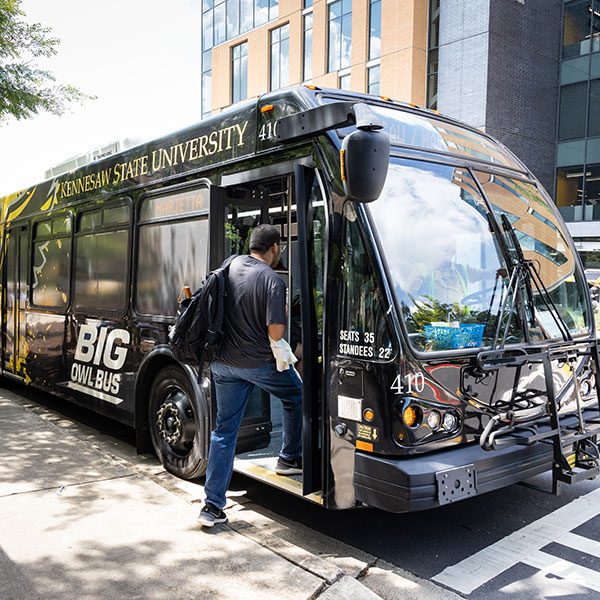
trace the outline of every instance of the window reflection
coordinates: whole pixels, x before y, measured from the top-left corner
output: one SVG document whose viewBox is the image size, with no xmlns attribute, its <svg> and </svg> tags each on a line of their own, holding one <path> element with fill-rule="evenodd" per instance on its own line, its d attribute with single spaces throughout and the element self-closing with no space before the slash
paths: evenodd
<svg viewBox="0 0 600 600">
<path fill-rule="evenodd" d="M 338 0 L 328 5 L 329 36 L 328 39 L 329 43 L 328 54 L 328 71 L 330 72 L 350 67 L 351 63 L 351 39 L 352 17 L 352 0 Z"/>
<path fill-rule="evenodd" d="M 245 42 L 232 48 L 232 102 L 235 103 L 248 98 L 247 81 L 248 42 Z"/>
<path fill-rule="evenodd" d="M 363 241 L 355 209 L 348 203 L 345 208 L 343 262 L 343 286 L 340 315 L 340 334 L 337 354 L 369 360 L 389 360 L 392 356 L 392 344 L 385 313 L 385 304 L 382 299 L 375 275 L 375 270 L 370 260 Z"/>
<path fill-rule="evenodd" d="M 369 17 L 370 21 L 369 46 L 369 61 L 381 57 L 381 0 L 371 0 L 370 5 L 370 13 Z"/>
<path fill-rule="evenodd" d="M 367 91 L 369 94 L 378 95 L 380 92 L 380 65 L 375 65 L 368 68 L 367 73 Z"/>
<path fill-rule="evenodd" d="M 32 282 L 33 294 L 33 305 L 51 308 L 64 309 L 68 306 L 69 290 L 69 273 L 71 240 L 65 236 L 43 241 L 33 241 L 33 278 Z"/>
<path fill-rule="evenodd" d="M 313 27 L 313 13 L 309 12 L 303 16 L 303 27 L 304 31 L 303 38 L 303 81 L 309 81 L 312 77 L 312 51 L 313 43 L 312 45 Z"/>
<path fill-rule="evenodd" d="M 508 283 L 506 268 L 496 241 L 491 232 L 484 203 L 473 180 L 466 171 L 448 166 L 396 159 L 390 165 L 385 187 L 379 199 L 369 206 L 381 241 L 396 294 L 412 342 L 419 350 L 436 350 L 486 345 L 494 338 L 502 301 Z M 515 315 L 507 315 L 511 342 L 522 341 L 522 334 Z"/>
<path fill-rule="evenodd" d="M 276 90 L 289 84 L 289 23 L 271 31 L 271 83 L 270 90 Z"/>
<path fill-rule="evenodd" d="M 514 231 L 525 260 L 532 261 L 569 331 L 574 335 L 587 332 L 589 327 L 585 306 L 584 296 L 587 291 L 579 274 L 576 270 L 576 260 L 559 223 L 548 203 L 533 184 L 503 177 L 486 174 L 478 174 L 479 180 L 496 216 L 501 222 L 501 214 L 506 215 Z M 560 331 L 546 305 L 547 299 L 543 293 L 534 291 L 534 299 L 536 325 L 530 327 L 530 335 L 535 339 L 560 337 Z M 506 238 L 513 262 L 518 261 L 518 251 L 509 234 Z"/>
</svg>

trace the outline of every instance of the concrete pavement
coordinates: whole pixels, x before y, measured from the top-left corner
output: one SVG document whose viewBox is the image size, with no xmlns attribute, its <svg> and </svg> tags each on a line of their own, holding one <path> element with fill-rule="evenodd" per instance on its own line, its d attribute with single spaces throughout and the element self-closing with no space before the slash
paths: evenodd
<svg viewBox="0 0 600 600">
<path fill-rule="evenodd" d="M 453 593 L 416 578 L 361 552 L 313 532 L 303 533 L 292 526 L 293 536 L 276 534 L 285 528 L 244 505 L 243 497 L 231 497 L 227 508 L 230 524 L 204 530 L 196 522 L 203 490 L 196 482 L 184 482 L 166 473 L 154 456 L 137 456 L 131 446 L 103 436 L 91 428 L 68 419 L 21 396 L 10 383 L 9 389 L 0 387 L 0 595 L 4 600 L 129 598 L 152 599 L 176 598 L 195 599 L 323 599 L 350 600 L 459 598 Z"/>
</svg>

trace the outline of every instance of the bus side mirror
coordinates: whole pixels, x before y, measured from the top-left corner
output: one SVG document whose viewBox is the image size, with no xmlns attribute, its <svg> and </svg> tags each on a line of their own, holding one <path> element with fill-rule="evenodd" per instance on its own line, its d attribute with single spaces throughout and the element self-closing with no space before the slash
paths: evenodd
<svg viewBox="0 0 600 600">
<path fill-rule="evenodd" d="M 384 131 L 367 128 L 357 129 L 345 137 L 342 144 L 342 176 L 346 197 L 357 202 L 371 202 L 377 199 L 381 193 L 385 183 L 389 161 L 390 149 L 389 137 Z"/>
</svg>

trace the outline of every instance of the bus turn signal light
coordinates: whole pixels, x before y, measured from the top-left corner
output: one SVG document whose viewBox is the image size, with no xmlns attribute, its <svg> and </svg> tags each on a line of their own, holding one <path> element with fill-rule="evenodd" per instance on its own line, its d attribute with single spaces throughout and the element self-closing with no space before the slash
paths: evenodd
<svg viewBox="0 0 600 600">
<path fill-rule="evenodd" d="M 372 421 L 373 420 L 375 416 L 374 412 L 370 409 L 366 408 L 363 414 L 365 420 L 370 421 Z"/>
<path fill-rule="evenodd" d="M 405 424 L 409 427 L 411 427 L 416 424 L 417 420 L 417 413 L 416 409 L 412 406 L 408 406 L 403 413 L 403 419 Z"/>
</svg>

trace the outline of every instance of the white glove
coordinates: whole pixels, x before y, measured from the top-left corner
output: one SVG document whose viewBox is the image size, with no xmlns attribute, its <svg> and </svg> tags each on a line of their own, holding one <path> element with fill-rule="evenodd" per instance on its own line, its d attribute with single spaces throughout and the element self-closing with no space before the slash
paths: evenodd
<svg viewBox="0 0 600 600">
<path fill-rule="evenodd" d="M 298 360 L 292 351 L 288 343 L 283 338 L 277 341 L 273 340 L 269 335 L 271 349 L 276 361 L 276 367 L 279 372 L 284 371 L 289 369 L 291 365 L 295 364 Z"/>
</svg>

